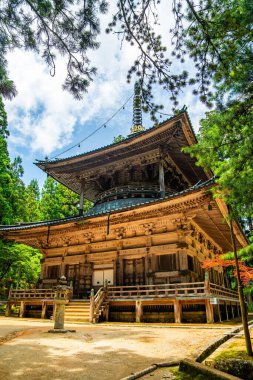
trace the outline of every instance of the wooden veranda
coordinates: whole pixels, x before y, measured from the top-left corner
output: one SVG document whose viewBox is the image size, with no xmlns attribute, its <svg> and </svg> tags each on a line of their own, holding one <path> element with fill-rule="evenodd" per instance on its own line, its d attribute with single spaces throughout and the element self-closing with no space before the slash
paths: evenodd
<svg viewBox="0 0 253 380">
<path fill-rule="evenodd" d="M 173 321 L 178 324 L 188 318 L 183 318 L 184 309 L 190 308 L 191 312 L 191 322 L 194 321 L 194 315 L 202 314 L 202 320 L 211 323 L 237 317 L 240 315 L 238 295 L 236 291 L 208 282 L 197 282 L 193 283 L 168 284 L 154 285 L 122 286 L 113 286 L 101 287 L 95 295 L 92 290 L 89 302 L 89 317 L 87 321 L 92 322 L 98 322 L 101 318 L 104 320 L 113 320 L 141 322 L 147 320 L 147 314 L 152 315 L 153 311 L 153 321 L 156 314 L 159 322 L 159 314 L 163 321 Z M 7 305 L 6 316 L 10 315 L 11 306 L 15 305 L 20 307 L 19 317 L 26 317 L 26 311 L 31 307 L 37 306 L 41 318 L 46 318 L 48 314 L 48 307 L 50 307 L 54 316 L 55 300 L 60 296 L 54 289 L 31 289 L 27 290 L 17 289 L 10 290 Z M 71 300 L 71 293 L 60 295 L 66 302 L 66 306 Z M 166 318 L 166 309 L 168 313 Z"/>
</svg>

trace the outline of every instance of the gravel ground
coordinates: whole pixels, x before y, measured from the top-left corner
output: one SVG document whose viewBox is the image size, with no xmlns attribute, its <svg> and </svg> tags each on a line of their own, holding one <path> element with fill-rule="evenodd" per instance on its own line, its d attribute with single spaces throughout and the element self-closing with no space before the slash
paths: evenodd
<svg viewBox="0 0 253 380">
<path fill-rule="evenodd" d="M 194 358 L 199 351 L 216 338 L 223 335 L 231 326 L 214 326 L 206 329 L 207 325 L 195 326 L 196 328 L 155 326 L 150 325 L 144 326 L 117 324 L 87 325 L 75 324 L 65 325 L 65 328 L 76 329 L 76 333 L 58 334 L 48 334 L 48 329 L 52 328 L 52 322 L 48 321 L 8 318 L 0 317 L 0 355 L 1 359 L 0 370 L 0 380 L 7 380 L 86 380 L 119 380 L 124 377 L 147 367 L 152 364 L 172 360 L 178 360 L 186 357 Z"/>
</svg>

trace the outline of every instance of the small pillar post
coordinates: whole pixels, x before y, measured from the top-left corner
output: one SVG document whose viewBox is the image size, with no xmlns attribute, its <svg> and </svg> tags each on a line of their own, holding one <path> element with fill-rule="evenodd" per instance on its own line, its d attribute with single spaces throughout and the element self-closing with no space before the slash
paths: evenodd
<svg viewBox="0 0 253 380">
<path fill-rule="evenodd" d="M 42 306 L 41 319 L 45 319 L 46 315 L 47 306 L 46 302 L 43 302 Z"/>
<path fill-rule="evenodd" d="M 140 323 L 142 320 L 143 312 L 142 301 L 137 300 L 136 303 L 135 309 L 136 315 L 136 323 Z"/>
<path fill-rule="evenodd" d="M 6 318 L 7 317 L 10 317 L 11 315 L 11 305 L 12 307 L 11 303 L 7 302 L 5 313 Z"/>
<path fill-rule="evenodd" d="M 177 299 L 175 299 L 174 302 L 174 315 L 175 323 L 182 323 L 182 306 L 181 302 Z"/>
<path fill-rule="evenodd" d="M 24 317 L 25 313 L 26 306 L 24 301 L 21 301 L 19 315 L 20 318 L 23 318 Z"/>
</svg>

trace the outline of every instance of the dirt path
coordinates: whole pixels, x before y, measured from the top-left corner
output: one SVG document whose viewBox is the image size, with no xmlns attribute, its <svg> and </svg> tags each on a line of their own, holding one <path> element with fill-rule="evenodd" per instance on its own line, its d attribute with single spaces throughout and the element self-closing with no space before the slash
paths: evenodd
<svg viewBox="0 0 253 380">
<path fill-rule="evenodd" d="M 146 326 L 104 325 L 68 325 L 71 329 L 75 328 L 77 333 L 57 334 L 48 334 L 48 329 L 52 327 L 52 322 L 46 322 L 0 318 L 0 338 L 6 331 L 12 339 L 0 345 L 0 380 L 7 380 L 82 380 L 96 380 L 100 379 L 107 380 L 118 380 L 132 373 L 140 370 L 154 363 L 188 357 L 194 357 L 199 350 L 217 337 L 228 331 L 228 326 L 206 329 L 204 325 L 193 329 Z M 17 330 L 18 336 L 14 337 Z"/>
</svg>

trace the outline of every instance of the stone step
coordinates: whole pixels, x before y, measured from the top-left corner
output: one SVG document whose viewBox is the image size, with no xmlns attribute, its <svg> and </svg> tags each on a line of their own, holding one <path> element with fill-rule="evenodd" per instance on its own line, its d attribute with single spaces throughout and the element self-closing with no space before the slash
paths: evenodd
<svg viewBox="0 0 253 380">
<path fill-rule="evenodd" d="M 65 312 L 65 316 L 64 320 L 67 322 L 73 322 L 71 323 L 78 322 L 89 322 L 90 302 L 86 300 L 84 301 L 71 301 L 66 305 Z"/>
<path fill-rule="evenodd" d="M 90 305 L 90 302 L 70 302 L 66 305 L 69 306 L 71 305 L 72 307 L 73 305 L 78 306 L 83 306 L 81 307 L 85 306 Z"/>
<path fill-rule="evenodd" d="M 69 315 L 67 314 L 74 315 L 72 314 L 76 315 L 74 314 L 78 315 L 82 314 L 83 315 L 88 315 L 90 312 L 90 310 L 81 310 L 77 309 L 79 310 L 65 310 L 65 315 Z"/>
<path fill-rule="evenodd" d="M 67 316 L 69 317 L 65 317 L 64 320 L 66 322 L 89 322 L 89 318 L 87 317 L 75 316 L 71 317 Z"/>
<path fill-rule="evenodd" d="M 84 306 L 79 306 L 73 305 L 67 306 L 66 304 L 66 309 L 71 309 L 84 310 L 88 310 L 90 307 L 90 305 Z"/>
</svg>

